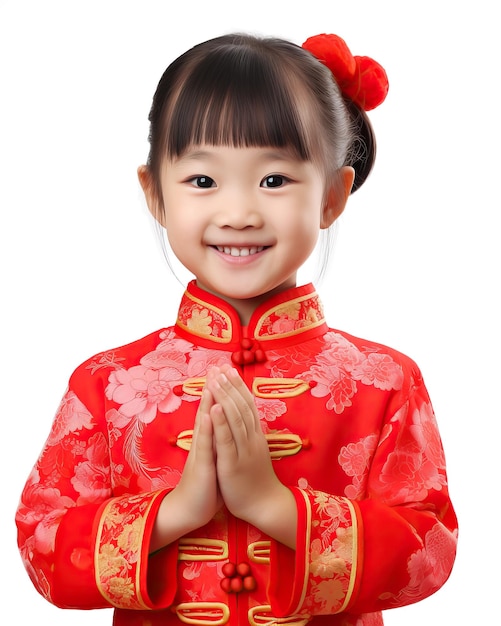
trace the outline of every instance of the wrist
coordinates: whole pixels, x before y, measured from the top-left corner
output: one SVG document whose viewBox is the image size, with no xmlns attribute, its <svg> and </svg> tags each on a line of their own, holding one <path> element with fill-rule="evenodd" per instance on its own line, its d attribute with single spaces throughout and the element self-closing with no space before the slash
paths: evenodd
<svg viewBox="0 0 501 626">
<path fill-rule="evenodd" d="M 243 519 L 271 537 L 293 549 L 296 547 L 297 518 L 297 508 L 294 496 L 290 489 L 281 483 L 277 487 L 265 494 L 259 502 L 253 502 L 248 512 Z"/>
<path fill-rule="evenodd" d="M 190 507 L 186 505 L 186 499 L 177 486 L 164 497 L 158 511 L 150 543 L 150 553 L 158 550 L 168 545 L 201 526 L 200 520 L 191 511 Z"/>
</svg>

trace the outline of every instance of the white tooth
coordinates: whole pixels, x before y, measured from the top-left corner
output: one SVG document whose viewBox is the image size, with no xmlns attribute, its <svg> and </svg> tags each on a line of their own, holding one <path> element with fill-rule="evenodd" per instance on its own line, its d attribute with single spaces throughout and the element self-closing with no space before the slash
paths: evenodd
<svg viewBox="0 0 501 626">
<path fill-rule="evenodd" d="M 264 246 L 239 247 L 231 246 L 222 246 L 216 245 L 217 251 L 234 256 L 246 256 L 253 255 L 263 250 Z"/>
</svg>

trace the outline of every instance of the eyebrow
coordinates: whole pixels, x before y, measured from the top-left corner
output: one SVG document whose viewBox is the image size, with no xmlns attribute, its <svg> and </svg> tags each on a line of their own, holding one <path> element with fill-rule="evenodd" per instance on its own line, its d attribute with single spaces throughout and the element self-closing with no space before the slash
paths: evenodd
<svg viewBox="0 0 501 626">
<path fill-rule="evenodd" d="M 207 151 L 199 150 L 200 151 L 190 152 L 186 152 L 183 154 L 179 156 L 178 160 L 187 160 L 185 161 L 196 160 L 205 158 L 209 158 L 211 157 L 211 153 Z"/>
<path fill-rule="evenodd" d="M 276 160 L 281 161 L 296 160 L 296 158 L 289 150 L 277 148 L 266 151 L 261 155 L 268 160 Z M 186 152 L 178 157 L 178 161 L 193 161 L 201 159 L 212 159 L 218 156 L 207 150 L 198 150 L 191 152 Z M 261 146 L 248 146 L 251 148 L 253 147 L 258 148 Z"/>
</svg>

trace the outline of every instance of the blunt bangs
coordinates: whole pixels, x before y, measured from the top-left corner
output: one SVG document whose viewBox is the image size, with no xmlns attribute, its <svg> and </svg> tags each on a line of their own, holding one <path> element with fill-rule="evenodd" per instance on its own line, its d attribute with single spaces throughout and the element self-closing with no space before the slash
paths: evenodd
<svg viewBox="0 0 501 626">
<path fill-rule="evenodd" d="M 164 154 L 169 158 L 180 156 L 188 147 L 204 143 L 212 145 L 228 145 L 238 147 L 273 147 L 290 150 L 299 160 L 311 160 L 310 141 L 300 109 L 298 100 L 290 94 L 296 94 L 299 88 L 292 69 L 278 57 L 270 53 L 269 49 L 263 52 L 256 46 L 224 46 L 210 52 L 185 74 L 183 83 L 164 120 Z"/>
</svg>

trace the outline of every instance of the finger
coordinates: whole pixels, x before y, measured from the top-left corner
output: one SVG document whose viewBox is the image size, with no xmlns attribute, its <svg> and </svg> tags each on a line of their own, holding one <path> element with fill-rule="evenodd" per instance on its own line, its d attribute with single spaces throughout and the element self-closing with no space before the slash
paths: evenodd
<svg viewBox="0 0 501 626">
<path fill-rule="evenodd" d="M 258 432 L 261 432 L 261 428 L 260 421 L 255 401 L 255 398 L 236 369 L 232 367 L 228 367 L 228 369 L 225 373 L 229 381 L 239 393 L 241 398 L 246 404 L 250 411 L 254 420 L 254 426 Z"/>
<path fill-rule="evenodd" d="M 249 407 L 243 399 L 238 391 L 233 387 L 224 374 L 219 374 L 217 378 L 211 382 L 211 389 L 215 402 L 220 406 L 237 445 L 248 438 L 249 430 L 252 431 L 252 419 Z"/>
<path fill-rule="evenodd" d="M 250 391 L 236 369 L 230 367 L 222 369 L 215 382 L 217 382 L 227 396 L 222 396 L 218 389 L 218 397 L 215 399 L 222 404 L 225 410 L 236 410 L 239 417 L 243 421 L 247 433 L 257 432 L 261 431 L 260 423 L 254 398 Z M 235 426 L 239 425 L 237 420 Z"/>
<path fill-rule="evenodd" d="M 211 408 L 210 414 L 216 447 L 218 457 L 225 455 L 229 455 L 233 458 L 238 456 L 237 448 L 233 434 L 225 414 L 222 406 L 216 403 Z"/>
<path fill-rule="evenodd" d="M 203 413 L 200 417 L 198 430 L 192 441 L 192 445 L 195 445 L 197 463 L 198 462 L 204 463 L 205 462 L 209 463 L 213 461 L 214 456 L 213 441 L 213 430 L 212 421 L 209 413 Z"/>
<path fill-rule="evenodd" d="M 213 398 L 211 393 L 209 389 L 205 385 L 201 395 L 198 413 L 203 413 L 208 414 L 213 403 Z"/>
<path fill-rule="evenodd" d="M 210 443 L 212 448 L 212 423 L 209 416 L 211 407 L 214 402 L 211 392 L 207 388 L 203 388 L 199 406 L 195 418 L 192 442 L 194 445 L 198 445 L 199 437 L 210 438 Z M 204 448 L 207 444 L 207 441 L 204 442 Z"/>
<path fill-rule="evenodd" d="M 221 368 L 217 366 L 213 366 L 207 371 L 206 380 L 206 384 L 208 383 L 216 377 L 220 373 L 221 369 Z"/>
</svg>

